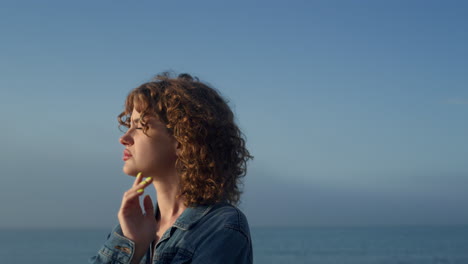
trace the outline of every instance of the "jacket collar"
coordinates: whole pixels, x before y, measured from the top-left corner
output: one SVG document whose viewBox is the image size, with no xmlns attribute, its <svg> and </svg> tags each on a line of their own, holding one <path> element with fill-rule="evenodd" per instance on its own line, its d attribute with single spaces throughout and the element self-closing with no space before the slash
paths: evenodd
<svg viewBox="0 0 468 264">
<path fill-rule="evenodd" d="M 204 216 L 215 207 L 228 202 L 222 201 L 214 204 L 206 205 L 199 205 L 192 207 L 187 207 L 183 212 L 176 220 L 173 226 L 179 228 L 183 230 L 188 230 L 192 227 Z M 155 208 L 154 213 L 155 218 L 159 210 L 158 202 L 156 201 L 154 208 Z"/>
</svg>

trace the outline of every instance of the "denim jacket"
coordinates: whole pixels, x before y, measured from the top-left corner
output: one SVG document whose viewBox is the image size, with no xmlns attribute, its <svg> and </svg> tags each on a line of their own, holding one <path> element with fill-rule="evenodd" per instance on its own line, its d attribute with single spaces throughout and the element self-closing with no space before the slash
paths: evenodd
<svg viewBox="0 0 468 264">
<path fill-rule="evenodd" d="M 240 209 L 226 202 L 220 202 L 212 205 L 201 205 L 194 207 L 187 207 L 171 227 L 167 229 L 156 245 L 155 252 L 151 244 L 139 264 L 187 263 L 199 264 L 197 263 L 248 264 L 253 263 L 253 252 L 249 226 L 246 217 Z M 97 264 L 130 264 L 135 250 L 135 243 L 123 235 L 121 227 L 118 223 L 107 236 L 107 239 L 97 253 L 88 259 L 88 263 Z M 156 201 L 155 217 L 159 209 Z"/>
</svg>

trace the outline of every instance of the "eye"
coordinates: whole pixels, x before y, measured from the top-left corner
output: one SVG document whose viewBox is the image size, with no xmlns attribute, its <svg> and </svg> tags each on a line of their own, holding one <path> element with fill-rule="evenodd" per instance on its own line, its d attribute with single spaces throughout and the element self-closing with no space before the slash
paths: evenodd
<svg viewBox="0 0 468 264">
<path fill-rule="evenodd" d="M 128 126 L 124 126 L 122 130 L 122 128 L 119 128 L 122 133 L 124 133 L 128 132 L 129 129 L 133 129 L 132 128 Z M 134 127 L 134 129 L 142 130 L 144 128 L 142 127 Z"/>
<path fill-rule="evenodd" d="M 140 121 L 139 124 L 144 126 L 147 124 Z M 139 129 L 140 130 L 144 128 L 142 127 L 135 127 L 135 129 Z"/>
</svg>

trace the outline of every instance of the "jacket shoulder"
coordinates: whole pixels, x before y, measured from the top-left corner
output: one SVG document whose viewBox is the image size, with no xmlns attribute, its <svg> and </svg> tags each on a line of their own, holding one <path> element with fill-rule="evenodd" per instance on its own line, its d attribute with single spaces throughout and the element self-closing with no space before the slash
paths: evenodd
<svg viewBox="0 0 468 264">
<path fill-rule="evenodd" d="M 228 203 L 222 203 L 215 205 L 205 217 L 206 218 L 201 225 L 208 226 L 216 230 L 220 229 L 229 228 L 237 230 L 243 233 L 249 234 L 250 233 L 248 221 L 246 215 L 238 207 Z"/>
</svg>

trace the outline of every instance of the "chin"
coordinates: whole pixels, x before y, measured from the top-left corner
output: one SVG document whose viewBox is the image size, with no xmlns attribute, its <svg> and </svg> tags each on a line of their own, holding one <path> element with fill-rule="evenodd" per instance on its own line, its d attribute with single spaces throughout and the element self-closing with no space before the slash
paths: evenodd
<svg viewBox="0 0 468 264">
<path fill-rule="evenodd" d="M 138 171 L 132 168 L 127 167 L 129 166 L 124 166 L 122 170 L 124 173 L 130 176 L 136 176 L 138 172 L 136 172 Z"/>
</svg>

